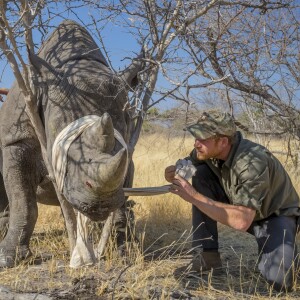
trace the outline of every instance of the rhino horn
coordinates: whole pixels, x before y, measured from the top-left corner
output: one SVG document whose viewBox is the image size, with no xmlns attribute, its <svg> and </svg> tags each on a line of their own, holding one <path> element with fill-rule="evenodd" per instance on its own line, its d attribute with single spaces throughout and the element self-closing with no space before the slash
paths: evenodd
<svg viewBox="0 0 300 300">
<path fill-rule="evenodd" d="M 131 65 L 130 65 L 125 69 L 123 71 L 119 72 L 119 76 L 125 81 L 130 88 L 134 89 L 138 84 L 138 78 L 137 74 L 144 68 L 144 62 L 143 58 L 145 57 L 145 53 L 143 48 L 139 56 L 132 61 Z"/>
<path fill-rule="evenodd" d="M 90 127 L 85 130 L 84 135 L 83 133 L 85 140 L 89 142 L 87 143 L 90 145 L 96 145 L 99 150 L 99 152 L 109 153 L 110 152 L 114 149 L 115 144 L 114 131 L 112 120 L 109 114 L 108 113 L 104 113 L 98 121 Z"/>
<path fill-rule="evenodd" d="M 115 155 L 107 159 L 105 163 L 100 164 L 98 171 L 98 180 L 100 187 L 102 191 L 113 191 L 120 187 L 123 182 L 125 175 L 126 170 L 127 172 L 127 151 L 124 147 Z"/>
</svg>

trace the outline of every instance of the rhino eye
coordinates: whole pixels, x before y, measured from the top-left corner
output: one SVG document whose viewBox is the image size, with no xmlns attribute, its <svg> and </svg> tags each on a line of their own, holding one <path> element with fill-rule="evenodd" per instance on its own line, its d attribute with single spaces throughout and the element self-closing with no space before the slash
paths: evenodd
<svg viewBox="0 0 300 300">
<path fill-rule="evenodd" d="M 93 187 L 90 182 L 86 181 L 86 185 L 90 188 L 94 188 Z"/>
<path fill-rule="evenodd" d="M 92 161 L 91 157 L 88 161 L 88 163 L 91 163 Z"/>
</svg>

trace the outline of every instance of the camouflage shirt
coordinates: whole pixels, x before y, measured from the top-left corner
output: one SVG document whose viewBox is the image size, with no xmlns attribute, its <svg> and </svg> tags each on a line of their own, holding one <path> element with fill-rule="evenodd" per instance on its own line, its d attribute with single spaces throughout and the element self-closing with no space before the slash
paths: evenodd
<svg viewBox="0 0 300 300">
<path fill-rule="evenodd" d="M 203 161 L 197 160 L 195 148 L 191 153 L 189 157 L 195 166 L 205 162 L 218 177 L 232 205 L 240 205 L 252 208 L 256 210 L 255 221 L 263 219 L 273 214 L 291 216 L 300 216 L 300 202 L 299 197 L 293 186 L 289 176 L 277 158 L 266 148 L 258 144 L 243 138 L 240 132 L 237 132 L 236 137 L 228 157 L 226 161 L 222 163 L 217 159 L 211 159 Z"/>
</svg>

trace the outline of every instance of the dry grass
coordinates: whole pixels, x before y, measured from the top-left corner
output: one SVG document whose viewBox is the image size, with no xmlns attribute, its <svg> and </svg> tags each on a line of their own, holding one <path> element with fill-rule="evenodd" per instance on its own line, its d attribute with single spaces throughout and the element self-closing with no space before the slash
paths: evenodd
<svg viewBox="0 0 300 300">
<path fill-rule="evenodd" d="M 112 240 L 107 248 L 106 255 L 106 260 L 102 261 L 96 266 L 90 268 L 70 269 L 68 265 L 69 258 L 67 237 L 62 217 L 59 208 L 40 205 L 38 222 L 31 243 L 35 261 L 30 264 L 24 263 L 12 269 L 1 271 L 1 285 L 5 285 L 19 291 L 52 292 L 58 291 L 55 299 L 87 299 L 79 296 L 92 290 L 95 296 L 88 299 L 162 299 L 188 299 L 193 296 L 199 299 L 268 299 L 272 298 L 295 299 L 300 299 L 300 287 L 296 287 L 295 292 L 287 295 L 275 295 L 266 285 L 255 270 L 257 249 L 255 240 L 252 236 L 220 226 L 220 241 L 222 258 L 226 266 L 226 273 L 221 276 L 212 276 L 208 274 L 198 277 L 188 277 L 183 273 L 178 272 L 180 268 L 188 263 L 191 257 L 189 253 L 191 234 L 191 206 L 170 193 L 158 196 L 134 198 L 135 228 L 133 229 L 141 242 L 141 246 L 134 243 L 128 243 L 128 255 L 125 260 L 117 257 Z M 142 136 L 136 148 L 134 159 L 136 169 L 134 187 L 154 186 L 165 185 L 164 172 L 165 167 L 175 163 L 177 159 L 187 156 L 192 148 L 193 142 L 192 138 L 170 138 L 165 134 Z M 271 149 L 282 149 L 282 142 L 273 141 L 269 143 Z M 281 155 L 279 158 L 290 168 L 290 161 Z M 299 181 L 293 173 L 291 176 L 298 187 Z M 69 295 L 77 295 L 73 298 Z"/>
</svg>

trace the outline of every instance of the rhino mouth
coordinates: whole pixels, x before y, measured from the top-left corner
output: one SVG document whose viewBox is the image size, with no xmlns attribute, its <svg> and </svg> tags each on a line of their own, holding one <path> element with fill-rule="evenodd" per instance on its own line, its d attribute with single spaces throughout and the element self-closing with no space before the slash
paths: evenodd
<svg viewBox="0 0 300 300">
<path fill-rule="evenodd" d="M 94 200 L 90 202 L 80 201 L 75 201 L 71 203 L 76 209 L 93 221 L 102 221 L 106 220 L 109 214 L 119 208 L 124 204 L 125 200 L 123 189 L 118 190 L 108 194 L 101 195 L 97 201 Z"/>
</svg>

